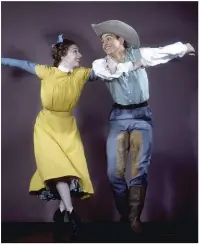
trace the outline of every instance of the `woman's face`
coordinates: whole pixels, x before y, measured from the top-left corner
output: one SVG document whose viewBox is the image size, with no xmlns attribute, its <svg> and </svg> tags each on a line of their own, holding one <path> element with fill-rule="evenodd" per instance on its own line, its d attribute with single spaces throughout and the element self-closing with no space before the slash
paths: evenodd
<svg viewBox="0 0 200 245">
<path fill-rule="evenodd" d="M 78 47 L 74 44 L 70 46 L 69 46 L 66 56 L 62 57 L 62 63 L 67 67 L 70 69 L 72 69 L 78 67 L 79 67 L 80 60 L 82 56 L 79 51 Z"/>
</svg>

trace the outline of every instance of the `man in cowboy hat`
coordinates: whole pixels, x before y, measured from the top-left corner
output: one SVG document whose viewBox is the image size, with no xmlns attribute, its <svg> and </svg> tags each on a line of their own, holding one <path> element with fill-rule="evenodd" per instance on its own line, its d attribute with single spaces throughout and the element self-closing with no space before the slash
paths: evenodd
<svg viewBox="0 0 200 245">
<path fill-rule="evenodd" d="M 93 69 L 96 75 L 104 79 L 114 101 L 113 109 L 110 115 L 110 130 L 107 141 L 107 163 L 108 161 L 107 173 L 111 184 L 116 206 L 121 216 L 121 220 L 125 221 L 129 220 L 132 228 L 135 232 L 141 232 L 142 230 L 140 219 L 144 204 L 147 186 L 148 167 L 150 163 L 152 151 L 152 113 L 148 103 L 149 96 L 148 79 L 146 72 L 143 68 L 147 66 L 153 66 L 167 62 L 174 58 L 182 57 L 186 54 L 194 54 L 194 48 L 189 44 L 183 44 L 180 42 L 160 48 L 140 48 L 140 41 L 137 33 L 132 27 L 127 24 L 117 20 L 111 20 L 98 24 L 91 24 L 97 36 L 101 39 L 103 51 L 108 55 L 103 59 L 96 60 L 93 64 Z M 131 163 L 132 167 L 131 174 L 131 179 L 128 187 L 124 175 L 128 153 L 130 150 L 131 156 Z M 106 80 L 102 71 L 106 73 L 108 69 L 115 75 L 110 80 Z M 136 61 L 141 60 L 141 67 L 135 71 L 132 67 Z M 125 67 L 120 67 L 123 62 Z M 123 70 L 126 66 L 126 72 Z"/>
</svg>

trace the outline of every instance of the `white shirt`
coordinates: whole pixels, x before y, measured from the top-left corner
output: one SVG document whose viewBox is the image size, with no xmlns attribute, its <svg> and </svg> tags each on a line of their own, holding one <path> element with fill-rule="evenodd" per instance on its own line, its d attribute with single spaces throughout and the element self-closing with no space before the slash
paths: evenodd
<svg viewBox="0 0 200 245">
<path fill-rule="evenodd" d="M 157 65 L 166 63 L 171 60 L 178 57 L 183 57 L 187 51 L 187 49 L 186 45 L 182 44 L 181 42 L 177 42 L 177 43 L 157 48 L 140 48 L 139 51 L 140 49 L 141 58 L 146 65 L 151 66 L 155 66 Z M 93 63 L 93 69 L 95 73 L 97 76 L 107 80 L 111 80 L 115 78 L 119 78 L 125 71 L 127 73 L 130 67 L 130 65 L 128 68 L 128 64 L 124 66 L 120 66 L 122 65 L 117 63 L 113 60 L 111 66 L 115 67 L 114 66 L 118 67 L 118 68 L 115 73 L 111 74 L 107 67 L 107 55 L 105 58 L 96 60 Z"/>
<path fill-rule="evenodd" d="M 143 102 L 149 99 L 149 86 L 147 74 L 145 69 L 140 68 L 136 70 L 127 73 L 127 69 L 125 69 L 125 66 L 120 66 L 114 74 L 111 74 L 107 67 L 106 58 L 93 61 L 93 69 L 96 75 L 104 79 L 113 99 L 116 103 L 124 105 L 133 104 L 138 104 Z M 177 43 L 158 48 L 144 48 L 136 49 L 130 48 L 126 49 L 125 63 L 130 61 L 134 62 L 138 60 L 143 59 L 145 63 L 149 66 L 153 66 L 166 63 L 171 60 L 178 57 L 182 57 L 186 54 L 187 50 L 187 46 L 180 42 Z"/>
</svg>

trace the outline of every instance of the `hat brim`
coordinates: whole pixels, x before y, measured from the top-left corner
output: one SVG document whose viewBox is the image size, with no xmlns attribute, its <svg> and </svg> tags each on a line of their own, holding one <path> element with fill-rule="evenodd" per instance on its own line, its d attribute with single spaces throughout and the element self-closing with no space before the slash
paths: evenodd
<svg viewBox="0 0 200 245">
<path fill-rule="evenodd" d="M 140 46 L 140 42 L 139 37 L 137 33 L 132 27 L 125 23 L 120 21 L 114 20 L 109 20 L 111 21 L 107 21 L 97 24 L 93 24 L 91 25 L 97 36 L 101 38 L 102 35 L 108 33 L 113 34 L 120 37 L 123 37 L 126 42 L 128 47 L 139 48 Z"/>
</svg>

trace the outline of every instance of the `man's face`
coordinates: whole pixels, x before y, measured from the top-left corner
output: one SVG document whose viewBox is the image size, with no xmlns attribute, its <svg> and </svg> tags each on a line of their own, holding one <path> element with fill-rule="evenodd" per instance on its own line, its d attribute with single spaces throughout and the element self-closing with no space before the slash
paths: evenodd
<svg viewBox="0 0 200 245">
<path fill-rule="evenodd" d="M 102 47 L 104 51 L 107 55 L 110 55 L 116 52 L 120 48 L 124 41 L 123 38 L 117 38 L 115 35 L 111 34 L 107 33 L 109 34 L 103 34 L 101 37 Z"/>
</svg>

